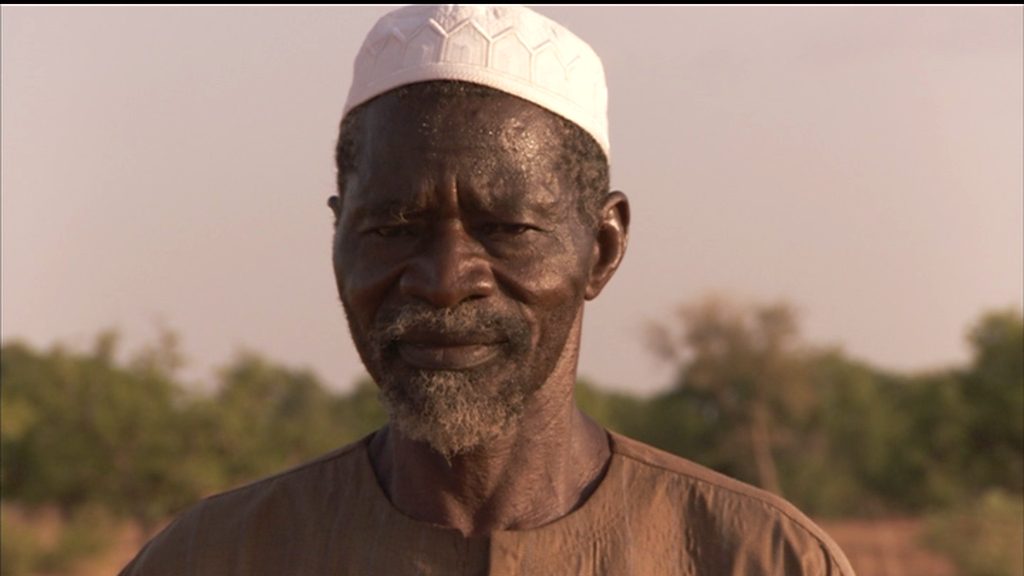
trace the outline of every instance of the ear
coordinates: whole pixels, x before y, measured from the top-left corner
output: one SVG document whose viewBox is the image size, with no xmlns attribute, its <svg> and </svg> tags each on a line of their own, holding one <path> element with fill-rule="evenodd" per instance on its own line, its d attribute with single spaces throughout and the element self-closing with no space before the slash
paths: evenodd
<svg viewBox="0 0 1024 576">
<path fill-rule="evenodd" d="M 628 244 L 628 230 L 630 219 L 630 211 L 627 197 L 621 191 L 613 191 L 607 197 L 602 207 L 596 233 L 593 258 L 585 294 L 587 301 L 596 298 L 614 274 L 623 258 Z"/>
<path fill-rule="evenodd" d="M 341 213 L 341 199 L 339 195 L 335 195 L 328 198 L 327 204 L 331 209 L 333 213 L 334 217 L 334 224 L 336 228 L 340 219 Z"/>
</svg>

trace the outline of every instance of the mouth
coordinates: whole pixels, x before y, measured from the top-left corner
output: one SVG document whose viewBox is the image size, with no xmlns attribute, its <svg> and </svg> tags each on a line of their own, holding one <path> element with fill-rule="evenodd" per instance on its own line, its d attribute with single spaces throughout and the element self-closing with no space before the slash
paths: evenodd
<svg viewBox="0 0 1024 576">
<path fill-rule="evenodd" d="M 488 362 L 500 353 L 503 341 L 495 337 L 486 335 L 464 336 L 454 336 L 442 334 L 414 334 L 399 339 L 396 344 L 399 355 L 408 364 L 421 370 L 439 370 L 450 371 L 467 370 Z"/>
</svg>

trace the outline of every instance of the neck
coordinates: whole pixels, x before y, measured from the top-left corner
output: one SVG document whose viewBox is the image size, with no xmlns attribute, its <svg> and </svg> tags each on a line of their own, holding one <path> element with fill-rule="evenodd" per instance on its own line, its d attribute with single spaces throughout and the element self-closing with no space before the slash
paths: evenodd
<svg viewBox="0 0 1024 576">
<path fill-rule="evenodd" d="M 485 536 L 497 530 L 524 530 L 538 527 L 568 514 L 581 505 L 601 480 L 610 456 L 607 436 L 601 428 L 576 408 L 569 385 L 567 398 L 545 398 L 542 390 L 530 400 L 518 425 L 496 441 L 447 460 L 425 443 L 408 439 L 394 426 L 385 427 L 371 441 L 370 454 L 378 479 L 393 505 L 407 515 L 418 520 L 458 530 L 465 536 Z"/>
</svg>

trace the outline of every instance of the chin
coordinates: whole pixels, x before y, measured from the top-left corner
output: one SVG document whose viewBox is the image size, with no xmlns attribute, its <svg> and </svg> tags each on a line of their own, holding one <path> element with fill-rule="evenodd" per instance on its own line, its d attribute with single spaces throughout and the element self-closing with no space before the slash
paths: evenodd
<svg viewBox="0 0 1024 576">
<path fill-rule="evenodd" d="M 418 371 L 405 378 L 386 378 L 378 381 L 381 388 L 381 399 L 389 413 L 391 421 L 402 434 L 410 439 L 426 443 L 447 459 L 484 447 L 517 428 L 530 392 L 520 382 L 506 381 L 494 387 L 494 381 L 466 371 Z"/>
</svg>

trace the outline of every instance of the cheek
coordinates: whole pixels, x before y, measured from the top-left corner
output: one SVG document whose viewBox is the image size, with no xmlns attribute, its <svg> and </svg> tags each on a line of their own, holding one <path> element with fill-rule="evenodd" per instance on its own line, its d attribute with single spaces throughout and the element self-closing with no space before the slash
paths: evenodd
<svg viewBox="0 0 1024 576">
<path fill-rule="evenodd" d="M 333 258 L 334 269 L 340 297 L 352 313 L 356 314 L 361 325 L 367 326 L 399 274 L 400 267 L 389 265 L 385 259 L 375 258 L 359 250 L 355 243 L 340 234 L 334 245 Z"/>
<path fill-rule="evenodd" d="M 494 268 L 499 281 L 509 285 L 516 292 L 514 296 L 525 303 L 544 309 L 556 308 L 582 300 L 588 278 L 587 269 L 590 255 L 588 248 L 568 237 L 557 237 L 538 242 L 512 257 L 497 264 Z"/>
<path fill-rule="evenodd" d="M 544 356 L 559 353 L 584 301 L 587 277 L 586 270 L 587 254 L 577 246 L 563 242 L 557 246 L 537 247 L 536 252 L 524 255 L 523 259 L 514 259 L 495 269 L 500 281 L 519 303 L 522 314 L 533 327 L 532 334 L 533 345 Z"/>
</svg>

